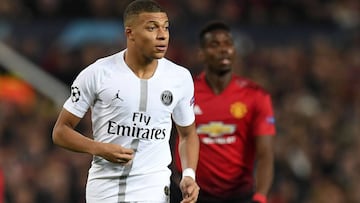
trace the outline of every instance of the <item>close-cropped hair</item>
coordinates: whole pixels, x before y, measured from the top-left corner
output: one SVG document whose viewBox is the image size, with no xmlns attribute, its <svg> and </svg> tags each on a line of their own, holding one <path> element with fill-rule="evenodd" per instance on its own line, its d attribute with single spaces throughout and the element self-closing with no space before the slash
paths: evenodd
<svg viewBox="0 0 360 203">
<path fill-rule="evenodd" d="M 199 34 L 199 38 L 200 46 L 204 46 L 205 44 L 205 35 L 210 32 L 217 30 L 222 30 L 227 32 L 231 32 L 231 30 L 229 26 L 225 23 L 221 21 L 210 21 L 201 28 Z"/>
<path fill-rule="evenodd" d="M 127 24 L 129 20 L 132 16 L 139 15 L 140 13 L 147 12 L 153 13 L 156 12 L 165 12 L 157 2 L 150 0 L 136 0 L 132 2 L 126 7 L 126 8 L 123 15 L 123 20 L 125 25 Z"/>
</svg>

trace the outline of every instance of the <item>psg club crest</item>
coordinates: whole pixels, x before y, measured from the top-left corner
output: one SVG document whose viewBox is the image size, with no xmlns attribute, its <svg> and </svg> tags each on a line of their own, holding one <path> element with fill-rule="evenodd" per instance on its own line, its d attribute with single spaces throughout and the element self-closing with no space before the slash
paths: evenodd
<svg viewBox="0 0 360 203">
<path fill-rule="evenodd" d="M 161 96 L 161 100 L 163 104 L 167 106 L 171 105 L 172 101 L 173 101 L 173 97 L 172 93 L 168 90 L 164 90 L 166 91 L 162 92 Z"/>
<path fill-rule="evenodd" d="M 78 102 L 80 98 L 80 91 L 78 87 L 74 86 L 72 87 L 71 88 L 71 98 L 72 102 Z"/>
</svg>

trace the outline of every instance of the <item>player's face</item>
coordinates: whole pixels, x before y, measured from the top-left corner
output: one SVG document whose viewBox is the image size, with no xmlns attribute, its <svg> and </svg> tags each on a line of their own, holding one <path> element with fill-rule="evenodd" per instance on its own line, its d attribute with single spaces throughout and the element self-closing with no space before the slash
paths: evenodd
<svg viewBox="0 0 360 203">
<path fill-rule="evenodd" d="M 214 72 L 218 73 L 222 73 L 227 72 L 232 70 L 232 66 L 235 56 L 235 49 L 233 39 L 230 33 L 226 31 L 222 30 L 217 30 L 210 32 L 205 35 L 205 43 L 201 50 L 201 54 L 203 58 L 204 62 L 208 68 L 208 70 Z"/>
<path fill-rule="evenodd" d="M 132 30 L 133 38 L 134 45 L 138 52 L 143 54 L 146 58 L 153 59 L 159 59 L 165 56 L 168 47 L 169 37 L 169 23 L 168 18 L 166 13 L 159 12 L 157 13 L 149 13 L 145 12 L 140 14 L 135 22 Z"/>
</svg>

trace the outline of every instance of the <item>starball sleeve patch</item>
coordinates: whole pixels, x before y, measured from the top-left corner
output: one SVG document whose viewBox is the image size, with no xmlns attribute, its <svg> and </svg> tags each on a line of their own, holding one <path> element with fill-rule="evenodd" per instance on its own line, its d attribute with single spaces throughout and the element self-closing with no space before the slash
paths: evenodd
<svg viewBox="0 0 360 203">
<path fill-rule="evenodd" d="M 80 94 L 80 89 L 78 87 L 74 86 L 72 86 L 71 89 L 71 99 L 73 103 L 76 102 L 78 102 L 80 98 L 81 92 Z"/>
</svg>

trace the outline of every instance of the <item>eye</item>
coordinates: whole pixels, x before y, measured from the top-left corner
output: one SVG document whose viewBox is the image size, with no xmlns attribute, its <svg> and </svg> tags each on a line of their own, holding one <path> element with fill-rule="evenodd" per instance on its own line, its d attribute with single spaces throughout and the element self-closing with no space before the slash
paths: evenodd
<svg viewBox="0 0 360 203">
<path fill-rule="evenodd" d="M 146 28 L 148 29 L 146 30 L 151 31 L 153 31 L 157 28 L 154 26 L 150 26 Z"/>
<path fill-rule="evenodd" d="M 225 45 L 229 46 L 233 46 L 234 44 L 235 43 L 231 40 L 227 40 L 226 42 L 225 40 Z"/>
<path fill-rule="evenodd" d="M 210 42 L 208 45 L 210 46 L 208 47 L 215 48 L 219 46 L 219 43 L 218 43 L 214 41 Z"/>
</svg>

